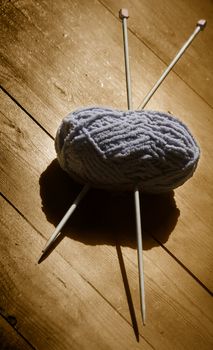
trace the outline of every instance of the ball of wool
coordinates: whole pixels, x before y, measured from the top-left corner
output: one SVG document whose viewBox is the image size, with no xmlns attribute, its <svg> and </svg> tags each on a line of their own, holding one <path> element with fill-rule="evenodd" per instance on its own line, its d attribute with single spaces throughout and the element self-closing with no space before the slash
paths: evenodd
<svg viewBox="0 0 213 350">
<path fill-rule="evenodd" d="M 97 107 L 89 107 L 76 110 L 63 119 L 56 136 L 55 145 L 59 162 L 62 168 L 73 178 L 82 183 L 89 183 L 92 187 L 111 189 L 130 190 L 136 187 L 143 191 L 152 193 L 165 192 L 173 189 L 181 185 L 192 176 L 196 168 L 200 153 L 198 145 L 186 126 L 175 117 L 162 112 L 146 110 L 126 111 Z"/>
</svg>

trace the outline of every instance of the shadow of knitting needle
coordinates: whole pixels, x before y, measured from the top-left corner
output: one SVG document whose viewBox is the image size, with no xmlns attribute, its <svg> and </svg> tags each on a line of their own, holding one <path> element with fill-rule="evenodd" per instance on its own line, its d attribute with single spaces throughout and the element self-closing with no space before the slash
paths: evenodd
<svg viewBox="0 0 213 350">
<path fill-rule="evenodd" d="M 140 207 L 139 191 L 136 186 L 134 192 L 135 211 L 136 221 L 137 243 L 138 262 L 139 280 L 140 299 L 140 303 L 142 319 L 143 324 L 145 325 L 145 295 L 144 278 L 143 257 L 142 234 Z M 127 99 L 128 109 L 132 109 L 131 83 L 130 70 L 129 60 L 128 43 L 127 23 L 128 15 L 128 9 L 121 9 L 119 12 L 119 16 L 122 20 L 123 35 L 124 49 L 125 67 L 126 81 Z"/>
<path fill-rule="evenodd" d="M 197 23 L 196 27 L 194 31 L 191 35 L 178 52 L 174 58 L 165 70 L 159 79 L 155 84 L 150 91 L 145 97 L 141 104 L 138 107 L 138 109 L 143 109 L 149 101 L 155 92 L 161 84 L 172 69 L 179 60 L 186 50 L 190 45 L 200 31 L 204 30 L 205 27 L 207 22 L 205 19 L 200 19 Z"/>
<path fill-rule="evenodd" d="M 47 252 L 53 244 L 57 239 L 62 229 L 66 223 L 77 207 L 80 202 L 87 193 L 90 188 L 90 184 L 86 184 L 76 198 L 64 216 L 57 226 L 55 230 L 47 242 L 42 251 L 42 253 L 38 260 L 39 264 L 42 261 L 44 256 L 47 255 Z"/>
</svg>

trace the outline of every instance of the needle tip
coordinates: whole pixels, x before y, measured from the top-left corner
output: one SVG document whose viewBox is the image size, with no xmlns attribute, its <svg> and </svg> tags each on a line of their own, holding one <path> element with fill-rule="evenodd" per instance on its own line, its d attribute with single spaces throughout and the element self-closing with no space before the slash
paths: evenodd
<svg viewBox="0 0 213 350">
<path fill-rule="evenodd" d="M 43 250 L 37 261 L 38 265 L 42 260 L 43 254 Z"/>
<path fill-rule="evenodd" d="M 121 9 L 120 9 L 119 13 L 119 17 L 120 19 L 127 18 L 129 17 L 128 13 L 128 9 L 123 8 Z"/>
<path fill-rule="evenodd" d="M 203 19 L 201 19 L 197 22 L 197 26 L 201 27 L 200 28 L 200 30 L 204 30 L 205 26 L 206 28 L 207 20 Z"/>
<path fill-rule="evenodd" d="M 144 327 L 146 324 L 146 318 L 145 309 L 141 310 L 142 322 Z"/>
<path fill-rule="evenodd" d="M 42 251 L 40 256 L 37 261 L 39 265 L 39 263 L 41 263 L 44 257 L 46 252 L 47 252 L 47 247 L 45 250 L 45 247 Z"/>
</svg>

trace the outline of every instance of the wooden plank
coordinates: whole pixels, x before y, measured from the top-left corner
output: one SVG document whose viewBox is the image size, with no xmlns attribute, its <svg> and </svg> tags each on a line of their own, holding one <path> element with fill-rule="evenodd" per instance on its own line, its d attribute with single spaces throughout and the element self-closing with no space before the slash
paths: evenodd
<svg viewBox="0 0 213 350">
<path fill-rule="evenodd" d="M 10 3 L 4 6 L 1 18 L 2 36 L 1 59 L 2 63 L 1 74 L 1 84 L 50 132 L 54 134 L 61 118 L 71 110 L 81 105 L 106 105 L 111 103 L 115 107 L 124 107 L 126 103 L 125 80 L 123 61 L 123 50 L 121 41 L 115 55 L 114 41 L 118 39 L 115 25 L 113 35 L 103 39 L 102 35 L 108 26 L 107 20 L 112 17 L 103 11 L 101 5 L 98 6 L 99 13 L 90 6 L 84 2 L 72 1 L 71 6 L 67 3 L 64 9 L 62 1 L 54 14 L 50 13 L 50 8 L 44 10 L 41 4 L 33 2 L 29 3 L 35 10 L 35 14 L 43 14 L 43 23 L 56 28 L 55 34 L 51 38 L 40 30 L 40 25 L 39 21 L 34 25 L 19 11 Z M 110 72 L 112 67 L 114 67 L 113 78 Z M 52 26 L 52 22 L 56 21 L 56 25 Z M 96 31 L 98 25 L 100 32 Z M 12 53 L 16 50 L 16 56 Z M 58 36 L 55 35 L 58 29 Z M 58 11 L 60 11 L 60 19 Z"/>
<path fill-rule="evenodd" d="M 60 119 L 71 108 L 100 101 L 105 105 L 110 104 L 116 107 L 124 105 L 124 71 L 121 64 L 123 55 L 121 26 L 119 21 L 115 18 L 96 1 L 92 1 L 85 5 L 83 1 L 69 3 L 64 0 L 60 2 L 60 7 L 45 1 L 36 2 L 23 0 L 14 3 L 22 12 L 17 11 L 11 4 L 6 6 L 3 21 L 5 32 L 2 54 L 3 58 L 3 73 L 2 78 L 4 87 L 17 98 L 54 137 Z M 147 106 L 151 109 L 168 110 L 179 116 L 189 127 L 201 146 L 202 154 L 198 169 L 192 180 L 176 191 L 176 204 L 180 211 L 180 217 L 173 233 L 166 243 L 162 228 L 151 232 L 158 239 L 211 290 L 213 285 L 211 275 L 212 269 L 211 256 L 212 238 L 211 231 L 212 223 L 213 189 L 212 183 L 213 169 L 209 161 L 213 146 L 211 140 L 213 129 L 213 113 L 211 108 L 199 97 L 175 74 L 171 74 Z M 130 33 L 130 49 L 131 55 L 134 104 L 137 105 L 148 86 L 156 80 L 164 66 L 154 54 L 134 36 Z M 62 88 L 67 88 L 69 93 L 62 95 L 52 82 L 47 90 L 46 84 L 53 81 Z M 208 263 L 197 264 L 197 257 L 200 252 L 202 246 L 202 255 Z M 192 255 L 188 255 L 188 245 L 193 246 Z M 71 102 L 68 97 L 70 93 L 76 97 Z M 15 46 L 19 55 L 14 57 L 13 52 Z M 94 62 L 89 65 L 84 62 Z M 34 78 L 29 78 L 29 72 Z M 101 40 L 104 34 L 105 41 Z M 14 37 L 14 32 L 19 34 Z M 107 77 L 103 82 L 102 77 Z M 114 53 L 116 44 L 116 56 Z M 73 85 L 73 81 L 79 83 Z"/>
<path fill-rule="evenodd" d="M 67 227 L 64 233 L 68 235 L 56 249 L 67 263 L 76 271 L 107 300 L 120 315 L 131 323 L 117 255 L 114 247 L 115 239 L 124 246 L 123 252 L 132 295 L 138 320 L 140 316 L 136 253 L 135 233 L 133 215 L 119 227 L 113 205 L 115 199 L 100 192 L 93 192 L 86 202 L 82 203 L 72 225 Z M 37 230 L 48 239 L 53 227 L 46 219 L 42 211 L 39 191 L 41 191 L 43 209 L 51 223 L 58 221 L 57 204 L 63 208 L 64 203 L 57 196 L 56 186 L 63 190 L 62 196 L 69 199 L 77 190 L 75 185 L 70 181 L 64 188 L 60 182 L 67 179 L 53 164 L 45 174 L 40 173 L 45 169 L 48 158 L 50 163 L 53 157 L 52 140 L 36 125 L 6 96 L 2 95 L 2 109 L 7 116 L 1 115 L 2 124 L 1 129 L 3 133 L 1 140 L 4 157 L 1 172 L 1 184 L 3 193 L 33 225 Z M 148 320 L 148 326 L 142 329 L 139 322 L 140 333 L 149 345 L 160 349 L 173 348 L 179 349 L 204 348 L 208 349 L 212 339 L 211 314 L 212 300 L 209 294 L 160 247 L 154 247 L 157 243 L 147 237 L 145 244 L 147 250 L 145 254 L 145 268 Z M 16 247 L 8 241 L 8 245 L 12 251 L 11 255 L 17 257 L 21 263 L 21 272 L 24 260 L 25 266 L 29 264 L 27 259 L 32 256 L 33 277 L 35 273 L 35 262 L 44 244 L 44 240 L 31 229 L 32 238 L 26 239 L 21 233 L 23 229 L 21 224 L 20 230 L 11 237 L 15 243 L 18 238 L 24 241 L 19 242 L 20 251 L 15 254 Z M 55 271 L 60 256 L 54 252 L 48 258 L 39 268 L 50 271 Z M 71 273 L 67 266 L 60 263 L 60 278 L 65 282 L 70 280 Z M 43 294 L 43 285 L 47 289 L 44 275 L 38 287 L 35 282 L 38 293 Z M 129 203 L 129 198 L 120 198 L 121 209 L 126 209 L 126 218 L 131 206 L 122 206 L 122 202 Z M 37 292 L 32 296 L 31 305 L 38 305 L 36 301 L 38 296 Z M 56 287 L 53 281 L 49 289 L 57 295 Z M 13 213 L 5 222 L 13 222 Z M 53 187 L 49 197 L 48 183 Z M 118 327 L 115 321 L 111 321 L 113 328 Z M 114 211 L 114 216 L 108 211 L 107 206 Z M 23 231 L 29 236 L 29 227 Z M 40 190 L 38 181 L 40 175 L 40 183 L 42 187 Z M 88 312 L 92 313 L 92 308 L 90 304 Z M 7 233 L 13 232 L 10 226 Z M 19 226 L 15 221 L 13 228 Z M 29 247 L 25 245 L 29 239 Z M 119 216 L 125 215 L 122 211 Z M 108 220 L 104 221 L 107 214 Z M 45 276 L 50 274 L 45 271 Z M 98 202 L 93 201 L 98 198 Z"/>
<path fill-rule="evenodd" d="M 85 18 L 80 21 L 80 29 L 73 24 L 74 32 L 69 32 L 70 28 L 69 21 L 74 16 L 74 21 L 82 17 L 76 13 L 76 17 L 70 13 L 77 11 L 75 5 L 70 9 L 66 1 L 60 2 L 63 6 L 56 12 L 55 8 L 48 7 L 46 2 L 41 2 L 40 7 L 36 2 L 17 2 L 31 21 L 36 21 L 32 24 L 10 4 L 6 7 L 4 16 L 5 40 L 3 47 L 3 56 L 12 71 L 8 78 L 8 74 L 3 75 L 3 85 L 18 98 L 23 105 L 32 112 L 34 117 L 54 136 L 59 120 L 68 108 L 67 96 L 63 102 L 58 98 L 54 101 L 55 94 L 51 93 L 48 98 L 48 103 L 55 112 L 52 117 L 52 112 L 46 110 L 46 90 L 45 85 L 52 75 L 56 74 L 58 78 L 67 76 L 67 68 L 71 61 L 75 67 L 79 64 L 78 71 L 74 70 L 75 74 L 74 81 L 82 81 L 80 73 L 85 66 L 79 57 L 78 49 L 76 55 L 69 57 L 72 51 L 72 39 L 67 42 L 62 40 L 60 50 L 58 49 L 59 39 L 63 37 L 63 32 L 67 33 L 69 38 L 77 37 L 80 42 L 79 47 L 80 53 L 85 47 L 85 51 L 89 56 L 87 60 L 91 60 L 91 47 L 86 46 L 86 42 L 94 41 L 95 37 L 92 28 L 90 33 L 91 37 L 86 38 Z M 211 264 L 197 264 L 197 256 L 201 245 L 208 262 L 210 258 L 209 251 L 212 245 L 211 230 L 213 191 L 211 180 L 213 176 L 213 170 L 208 160 L 212 150 L 211 136 L 213 131 L 212 110 L 193 92 L 179 79 L 172 73 L 160 91 L 156 95 L 149 105 L 152 109 L 167 109 L 178 115 L 187 123 L 201 146 L 202 154 L 200 165 L 193 179 L 176 191 L 177 205 L 181 212 L 181 216 L 177 223 L 176 230 L 167 243 L 167 248 L 210 288 L 213 288 L 209 271 L 210 267 L 206 271 L 206 265 L 211 266 Z M 149 81 L 155 76 L 158 68 L 162 66 L 150 51 L 143 46 L 132 34 L 131 38 L 133 57 L 133 77 L 137 88 L 141 83 L 140 74 L 142 49 L 145 48 L 148 59 L 143 71 L 150 72 L 149 64 L 157 69 L 145 78 Z M 85 11 L 85 16 L 89 13 L 93 13 L 98 18 L 102 18 L 102 26 L 100 32 L 103 33 L 108 21 L 112 30 L 107 38 L 109 43 L 104 42 L 109 48 L 113 48 L 112 41 L 118 43 L 120 39 L 117 20 L 112 18 L 109 13 L 96 3 L 92 2 Z M 123 72 L 121 68 L 116 80 L 114 76 L 118 70 L 118 62 L 122 55 L 122 46 L 120 42 L 118 49 L 120 56 L 116 56 L 111 66 L 113 80 L 118 83 L 119 91 L 124 84 L 118 82 Z M 189 258 L 187 245 L 182 243 L 187 239 L 188 243 L 192 242 L 195 247 L 191 258 Z M 92 96 L 100 96 L 100 89 L 91 90 L 87 84 L 87 88 L 82 87 L 82 91 L 89 91 Z M 107 90 L 105 105 L 109 101 L 116 100 L 111 90 Z M 195 220 L 197 216 L 201 223 L 197 232 L 197 225 L 193 224 L 188 228 L 188 223 Z M 19 55 L 13 59 L 12 51 L 14 48 L 13 44 L 16 45 Z M 20 70 L 21 81 L 17 84 L 15 77 Z M 29 72 L 34 72 L 34 81 L 29 80 Z M 54 21 L 55 26 L 48 25 L 48 18 Z M 157 232 L 155 236 L 165 243 L 163 238 Z M 25 92 L 25 79 L 30 89 Z M 82 34 L 85 40 L 78 38 L 79 30 Z M 81 2 L 80 9 L 77 5 L 78 11 L 84 12 Z M 94 66 L 98 64 L 98 59 L 94 57 Z M 14 42 L 14 31 L 19 33 Z M 199 235 L 201 230 L 204 234 L 205 240 Z M 29 64 L 29 71 L 25 69 L 25 64 Z M 104 51 L 102 42 L 100 53 Z M 97 65 L 100 73 L 102 65 Z M 141 100 L 136 93 L 136 101 Z M 34 53 L 33 47 L 40 51 Z M 64 23 L 62 30 L 59 23 Z M 69 86 L 61 81 L 62 86 Z M 84 100 L 81 95 L 79 102 Z M 6 72 L 8 67 L 3 66 Z M 39 102 L 36 98 L 39 93 Z M 29 102 L 32 96 L 32 104 Z M 36 24 L 39 29 L 35 29 Z M 38 61 L 38 56 L 42 61 Z M 41 105 L 40 101 L 45 101 Z M 182 229 L 187 226 L 187 230 Z M 19 93 L 16 89 L 17 85 Z"/>
<path fill-rule="evenodd" d="M 0 338 L 1 350 L 31 350 L 33 349 L 14 329 L 4 318 L 0 316 Z"/>
<path fill-rule="evenodd" d="M 120 22 L 115 18 L 96 1 L 92 1 L 86 4 L 82 1 L 68 3 L 67 1 L 63 0 L 58 7 L 56 3 L 50 6 L 49 2 L 19 1 L 14 3 L 24 14 L 24 16 L 10 4 L 6 6 L 2 20 L 3 35 L 1 80 L 4 87 L 38 120 L 54 135 L 60 118 L 72 109 L 82 105 L 95 104 L 111 105 L 117 108 L 124 108 L 126 104 L 123 59 L 122 34 Z M 193 121 L 198 119 L 203 110 L 205 114 L 209 116 L 212 112 L 176 75 L 172 74 L 167 79 L 148 107 L 152 109 L 169 110 L 178 115 L 187 122 L 187 118 Z M 136 107 L 159 76 L 165 65 L 144 45 L 135 36 L 130 33 L 129 39 L 131 59 L 133 90 L 133 105 Z M 15 47 L 17 51 L 17 57 L 12 54 Z M 14 33 L 19 33 L 15 37 Z"/>
<path fill-rule="evenodd" d="M 146 0 L 142 2 L 139 0 L 127 0 L 124 5 L 123 1 L 105 0 L 100 0 L 116 17 L 119 9 L 125 5 L 129 10 L 130 17 L 129 22 L 129 27 L 133 33 L 165 63 L 169 64 L 177 52 L 195 28 L 197 21 L 202 18 L 208 19 L 207 26 L 204 33 L 201 33 L 181 59 L 174 69 L 179 76 L 210 105 L 213 106 L 213 93 L 212 89 L 213 75 L 213 52 L 212 48 L 213 32 L 212 19 L 213 21 L 212 0 L 206 0 L 202 2 L 198 0 L 190 1 L 192 0 L 165 0 L 157 2 L 154 0 Z"/>
<path fill-rule="evenodd" d="M 35 263 L 40 250 L 40 246 L 44 244 L 44 239 L 1 197 L 1 225 L 2 229 L 1 250 L 1 280 L 0 284 L 1 298 L 1 308 L 14 315 L 17 320 L 17 327 L 19 331 L 35 348 L 44 349 L 118 349 L 143 348 L 148 349 L 152 347 L 146 343 L 143 338 L 140 338 L 140 344 L 135 342 L 131 327 L 102 297 L 89 283 L 85 280 L 59 255 L 50 257 L 42 266 Z"/>
</svg>

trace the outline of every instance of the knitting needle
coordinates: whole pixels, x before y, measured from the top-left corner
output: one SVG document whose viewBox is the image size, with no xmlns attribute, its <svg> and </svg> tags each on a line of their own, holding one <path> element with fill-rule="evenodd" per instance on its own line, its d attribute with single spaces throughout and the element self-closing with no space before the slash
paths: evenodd
<svg viewBox="0 0 213 350">
<path fill-rule="evenodd" d="M 128 40 L 127 26 L 128 12 L 128 10 L 126 9 L 121 9 L 119 12 L 119 16 L 122 21 L 123 34 L 124 48 L 125 66 L 126 80 L 127 100 L 128 109 L 132 109 L 132 104 L 131 85 L 130 67 L 129 60 Z"/>
<path fill-rule="evenodd" d="M 57 226 L 55 230 L 47 242 L 42 251 L 42 253 L 38 261 L 42 260 L 41 259 L 50 247 L 55 241 L 59 235 L 60 233 L 60 232 L 70 217 L 73 213 L 80 202 L 86 194 L 90 188 L 90 184 L 86 184 L 76 198 L 64 216 Z"/>
<path fill-rule="evenodd" d="M 194 31 L 191 35 L 178 52 L 167 68 L 165 70 L 159 79 L 156 83 L 152 88 L 148 94 L 147 94 L 142 102 L 138 107 L 138 109 L 143 109 L 158 88 L 172 69 L 174 66 L 178 61 L 186 50 L 190 45 L 200 31 L 204 30 L 205 27 L 207 22 L 205 19 L 202 19 L 198 21 L 196 27 Z"/>
<path fill-rule="evenodd" d="M 142 319 L 143 324 L 145 325 L 145 296 L 144 279 L 143 256 L 142 233 L 141 223 L 140 210 L 140 205 L 139 190 L 135 187 L 134 194 L 135 209 L 136 221 L 137 243 L 138 261 L 139 277 L 140 299 L 140 303 Z M 123 34 L 124 47 L 125 65 L 126 80 L 127 96 L 128 109 L 132 109 L 131 83 L 130 74 L 129 56 L 128 47 L 127 21 L 128 17 L 128 9 L 121 9 L 119 12 L 119 16 L 122 20 Z"/>
</svg>

